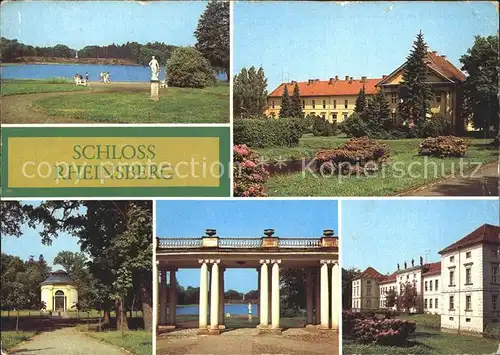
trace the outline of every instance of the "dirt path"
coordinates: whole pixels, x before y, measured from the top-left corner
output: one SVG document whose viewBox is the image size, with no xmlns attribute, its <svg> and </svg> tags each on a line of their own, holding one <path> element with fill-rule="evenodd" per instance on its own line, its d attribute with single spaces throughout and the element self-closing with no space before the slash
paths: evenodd
<svg viewBox="0 0 500 355">
<path fill-rule="evenodd" d="M 499 196 L 499 185 L 498 162 L 483 165 L 477 172 L 469 172 L 470 177 L 457 177 L 446 180 L 440 181 L 408 193 L 405 195 L 416 196 Z"/>
<path fill-rule="evenodd" d="M 63 328 L 52 331 L 44 332 L 36 336 L 30 340 L 20 345 L 9 352 L 9 355 L 31 355 L 35 354 L 40 355 L 84 355 L 93 354 L 124 355 L 128 353 L 113 346 L 88 337 L 80 333 L 73 328 Z"/>
<path fill-rule="evenodd" d="M 59 92 L 49 93 L 24 94 L 4 96 L 1 97 L 1 118 L 2 124 L 19 124 L 42 123 L 99 123 L 97 122 L 79 119 L 73 119 L 66 117 L 49 116 L 32 108 L 32 103 L 39 99 L 67 95 L 82 95 L 99 92 L 103 94 L 117 92 L 147 92 L 149 89 L 149 83 L 118 82 L 114 82 L 107 84 L 96 82 L 90 84 L 90 90 L 86 91 Z"/>
</svg>

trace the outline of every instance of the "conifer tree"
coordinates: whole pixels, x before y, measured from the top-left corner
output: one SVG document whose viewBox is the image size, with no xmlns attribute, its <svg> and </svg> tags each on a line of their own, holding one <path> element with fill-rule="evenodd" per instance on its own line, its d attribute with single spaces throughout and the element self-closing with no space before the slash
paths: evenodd
<svg viewBox="0 0 500 355">
<path fill-rule="evenodd" d="M 280 119 L 281 118 L 291 117 L 291 103 L 290 98 L 288 92 L 287 86 L 285 84 L 281 100 L 281 105 L 279 115 Z"/>
<path fill-rule="evenodd" d="M 386 99 L 384 93 L 380 90 L 367 102 L 366 108 L 363 114 L 374 126 L 380 126 L 385 119 L 389 118 L 390 113 L 390 109 L 389 104 Z"/>
<path fill-rule="evenodd" d="M 427 113 L 430 113 L 430 102 L 432 93 L 427 82 L 427 62 L 428 50 L 427 45 L 424 40 L 423 33 L 420 31 L 417 36 L 412 49 L 407 59 L 404 70 L 400 87 L 400 101 L 398 105 L 399 113 L 403 120 L 408 121 L 413 119 L 415 124 L 425 121 Z"/>
<path fill-rule="evenodd" d="M 365 111 L 367 103 L 366 98 L 365 91 L 365 87 L 363 86 L 362 90 L 361 88 L 356 99 L 354 111 L 360 114 L 361 114 Z"/>
<path fill-rule="evenodd" d="M 295 84 L 293 92 L 291 99 L 291 102 L 290 117 L 300 118 L 304 118 L 304 113 L 302 107 L 302 101 L 301 103 L 299 88 L 297 84 Z"/>
</svg>

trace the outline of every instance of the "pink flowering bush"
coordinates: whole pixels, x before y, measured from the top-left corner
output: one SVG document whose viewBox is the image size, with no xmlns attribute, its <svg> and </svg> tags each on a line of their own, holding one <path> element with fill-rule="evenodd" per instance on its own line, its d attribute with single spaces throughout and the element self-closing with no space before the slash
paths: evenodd
<svg viewBox="0 0 500 355">
<path fill-rule="evenodd" d="M 269 174 L 259 162 L 259 154 L 255 151 L 243 144 L 233 146 L 233 188 L 234 196 L 241 197 L 263 197 L 267 196 L 264 185 L 269 177 Z"/>
<path fill-rule="evenodd" d="M 351 334 L 360 341 L 364 343 L 375 343 L 385 345 L 405 345 L 408 340 L 408 336 L 416 330 L 416 324 L 417 323 L 399 319 L 385 319 L 370 318 L 366 319 L 355 319 Z"/>
</svg>

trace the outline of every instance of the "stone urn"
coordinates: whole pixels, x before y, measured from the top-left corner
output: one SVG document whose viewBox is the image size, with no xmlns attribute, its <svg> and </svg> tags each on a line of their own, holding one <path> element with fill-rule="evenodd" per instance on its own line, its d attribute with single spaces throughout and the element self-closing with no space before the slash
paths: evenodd
<svg viewBox="0 0 500 355">
<path fill-rule="evenodd" d="M 216 229 L 206 229 L 205 232 L 207 236 L 212 237 L 216 235 Z"/>
<path fill-rule="evenodd" d="M 273 229 L 266 229 L 265 228 L 264 233 L 266 236 L 267 237 L 272 237 L 275 232 L 275 230 Z"/>
</svg>

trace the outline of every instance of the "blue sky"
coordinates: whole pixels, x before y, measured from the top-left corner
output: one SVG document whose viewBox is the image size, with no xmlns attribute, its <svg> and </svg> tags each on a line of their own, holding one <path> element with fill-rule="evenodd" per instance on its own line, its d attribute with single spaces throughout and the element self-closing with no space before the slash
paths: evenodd
<svg viewBox="0 0 500 355">
<path fill-rule="evenodd" d="M 317 78 L 325 80 L 336 75 L 343 77 L 349 75 L 358 78 L 362 76 L 377 77 L 390 73 L 405 61 L 417 33 L 421 29 L 430 49 L 446 55 L 455 65 L 459 66 L 459 58 L 472 46 L 475 35 L 492 35 L 498 31 L 498 13 L 493 2 L 470 2 L 356 2 L 342 4 L 331 2 L 286 2 L 234 3 L 234 73 L 239 72 L 242 67 L 263 66 L 268 82 L 268 91 L 273 90 L 283 79 L 302 81 Z"/>
<path fill-rule="evenodd" d="M 23 260 L 28 260 L 30 255 L 34 255 L 36 260 L 42 254 L 48 264 L 52 266 L 54 257 L 61 251 L 65 251 L 80 252 L 81 250 L 77 238 L 67 233 L 59 233 L 56 239 L 55 237 L 50 246 L 42 244 L 39 233 L 43 228 L 30 229 L 27 225 L 23 225 L 21 230 L 22 230 L 23 235 L 18 238 L 13 236 L 1 236 L 1 247 L 2 253 L 4 253 L 18 256 Z M 39 205 L 41 201 L 20 201 L 23 203 L 35 205 Z M 60 266 L 55 266 L 52 270 L 63 268 Z"/>
<path fill-rule="evenodd" d="M 369 200 L 355 201 L 351 200 L 342 202 L 342 257 L 341 261 L 344 268 L 357 267 L 363 270 L 370 265 L 383 274 L 395 272 L 397 262 L 402 266 L 405 260 L 410 263 L 412 257 L 418 264 L 419 256 L 423 256 L 428 262 L 439 261 L 439 251 L 465 236 L 480 226 L 487 223 L 499 226 L 499 207 L 498 200 Z"/>
<path fill-rule="evenodd" d="M 338 232 L 338 214 L 337 201 L 325 200 L 318 201 L 296 200 L 245 200 L 223 201 L 169 201 L 157 201 L 156 217 L 157 225 L 157 235 L 161 237 L 198 237 L 204 235 L 204 230 L 208 228 L 215 228 L 219 237 L 258 237 L 263 235 L 263 230 L 267 228 L 275 228 L 275 236 L 300 237 L 321 237 L 323 229 L 332 229 Z M 225 290 L 234 289 L 244 293 L 257 288 L 257 274 L 256 270 L 228 269 L 225 275 Z M 199 287 L 199 269 L 180 269 L 178 273 L 179 283 L 183 286 Z"/>
<path fill-rule="evenodd" d="M 198 22 L 199 17 L 206 7 L 207 1 L 193 2 L 139 2 L 105 1 L 19 2 L 3 2 L 1 8 L 1 30 L 2 36 L 11 39 L 15 38 L 26 44 L 41 46 L 52 46 L 58 44 L 65 44 L 74 49 L 80 49 L 87 45 L 95 45 L 120 44 L 129 41 L 135 41 L 142 43 L 159 41 L 174 45 L 194 45 L 196 40 L 193 34 Z"/>
</svg>

